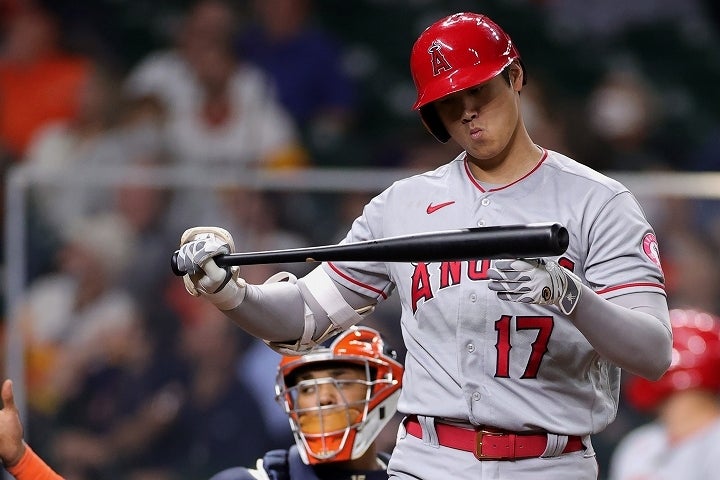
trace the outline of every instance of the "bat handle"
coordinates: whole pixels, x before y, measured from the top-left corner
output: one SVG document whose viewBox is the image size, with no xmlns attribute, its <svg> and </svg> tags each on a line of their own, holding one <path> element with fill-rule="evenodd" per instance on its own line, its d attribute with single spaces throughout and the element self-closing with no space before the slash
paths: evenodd
<svg viewBox="0 0 720 480">
<path fill-rule="evenodd" d="M 178 262 L 178 258 L 179 250 L 178 250 L 173 253 L 173 254 L 170 260 L 171 268 L 173 273 L 177 276 L 183 276 L 187 273 L 179 269 Z"/>
<path fill-rule="evenodd" d="M 178 262 L 179 249 L 172 254 L 170 261 L 172 271 L 175 275 L 180 277 L 184 276 L 187 272 L 180 269 Z M 214 257 L 216 264 L 221 267 L 226 267 L 231 265 L 224 259 L 228 256 L 220 254 Z"/>
</svg>

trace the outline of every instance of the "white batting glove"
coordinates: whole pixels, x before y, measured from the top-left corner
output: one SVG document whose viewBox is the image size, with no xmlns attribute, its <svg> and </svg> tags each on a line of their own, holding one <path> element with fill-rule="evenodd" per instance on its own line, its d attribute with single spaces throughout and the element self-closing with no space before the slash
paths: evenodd
<svg viewBox="0 0 720 480">
<path fill-rule="evenodd" d="M 581 294 L 581 282 L 578 277 L 552 260 L 539 259 L 496 260 L 488 271 L 488 276 L 491 280 L 488 285 L 490 289 L 497 292 L 497 296 L 502 300 L 543 305 L 556 304 L 564 314 L 569 315 L 576 306 Z"/>
<path fill-rule="evenodd" d="M 181 237 L 180 246 L 176 258 L 178 270 L 187 272 L 183 279 L 186 290 L 193 296 L 203 296 L 221 310 L 230 310 L 240 305 L 245 295 L 245 281 L 239 277 L 239 269 L 235 267 L 219 267 L 213 259 L 217 255 L 233 253 L 235 249 L 234 242 L 230 234 L 227 230 L 217 227 L 194 227 L 185 231 Z"/>
</svg>

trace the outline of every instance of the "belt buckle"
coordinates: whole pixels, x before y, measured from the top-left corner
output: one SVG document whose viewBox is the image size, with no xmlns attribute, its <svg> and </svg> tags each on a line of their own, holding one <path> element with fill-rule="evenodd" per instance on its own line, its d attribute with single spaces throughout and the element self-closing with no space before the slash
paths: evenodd
<svg viewBox="0 0 720 480">
<path fill-rule="evenodd" d="M 500 437 L 508 435 L 504 432 L 500 432 L 482 429 L 476 431 L 475 442 L 475 449 L 474 453 L 475 457 L 479 460 L 499 460 L 513 458 L 513 455 L 499 456 L 498 455 L 492 456 L 483 454 L 482 450 L 483 444 L 483 440 L 485 436 L 491 436 Z"/>
</svg>

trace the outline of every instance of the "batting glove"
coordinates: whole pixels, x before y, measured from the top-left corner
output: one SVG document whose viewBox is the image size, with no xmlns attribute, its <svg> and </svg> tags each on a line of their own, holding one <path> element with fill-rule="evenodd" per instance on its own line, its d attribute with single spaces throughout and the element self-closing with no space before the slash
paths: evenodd
<svg viewBox="0 0 720 480">
<path fill-rule="evenodd" d="M 185 288 L 192 296 L 203 296 L 221 310 L 230 310 L 240 305 L 245 295 L 245 281 L 239 277 L 239 269 L 235 267 L 219 267 L 214 260 L 215 256 L 223 254 L 233 253 L 235 249 L 232 237 L 226 230 L 218 227 L 194 227 L 185 231 L 181 237 L 180 246 L 176 256 L 178 269 L 187 272 L 183 277 Z"/>
<path fill-rule="evenodd" d="M 564 314 L 569 315 L 575 308 L 581 295 L 581 282 L 578 277 L 552 260 L 538 259 L 496 260 L 488 271 L 488 276 L 491 280 L 488 285 L 490 289 L 496 292 L 498 297 L 502 300 L 543 305 L 557 304 Z"/>
</svg>

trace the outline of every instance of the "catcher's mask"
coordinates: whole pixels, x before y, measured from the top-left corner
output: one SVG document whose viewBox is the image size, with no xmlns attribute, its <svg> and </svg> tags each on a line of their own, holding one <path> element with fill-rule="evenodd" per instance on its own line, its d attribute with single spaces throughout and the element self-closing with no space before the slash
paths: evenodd
<svg viewBox="0 0 720 480">
<path fill-rule="evenodd" d="M 642 411 L 650 411 L 654 409 L 675 392 L 691 389 L 702 389 L 720 394 L 720 318 L 707 312 L 689 309 L 674 309 L 669 312 L 673 336 L 673 347 L 671 365 L 664 375 L 658 381 L 650 381 L 640 377 L 633 377 L 629 380 L 625 394 L 627 398 L 634 407 Z"/>
<path fill-rule="evenodd" d="M 412 108 L 420 111 L 421 119 L 428 130 L 443 144 L 451 138 L 431 103 L 445 96 L 483 83 L 495 77 L 517 59 L 524 71 L 519 53 L 508 34 L 485 15 L 472 13 L 456 13 L 434 23 L 422 32 L 412 48 L 410 62 L 411 72 L 417 91 L 417 99 Z"/>
<path fill-rule="evenodd" d="M 276 399 L 288 415 L 292 431 L 303 461 L 309 465 L 352 460 L 361 457 L 395 413 L 404 370 L 396 358 L 396 353 L 388 348 L 377 331 L 368 327 L 361 326 L 350 328 L 322 346 L 302 355 L 282 357 L 279 367 L 276 386 Z"/>
</svg>

